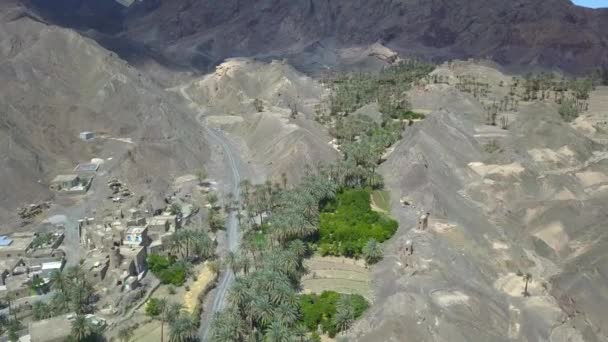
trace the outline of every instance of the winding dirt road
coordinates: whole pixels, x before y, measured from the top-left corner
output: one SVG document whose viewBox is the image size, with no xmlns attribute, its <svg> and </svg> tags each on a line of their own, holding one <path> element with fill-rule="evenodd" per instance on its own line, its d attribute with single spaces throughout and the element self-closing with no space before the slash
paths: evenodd
<svg viewBox="0 0 608 342">
<path fill-rule="evenodd" d="M 186 86 L 175 88 L 188 103 L 190 107 L 198 111 L 197 121 L 201 124 L 203 131 L 207 134 L 211 141 L 216 143 L 222 150 L 226 166 L 226 170 L 230 170 L 230 176 L 229 185 L 236 201 L 240 201 L 239 185 L 245 172 L 241 166 L 242 165 L 239 154 L 228 139 L 220 129 L 209 128 L 205 120 L 205 110 L 195 102 L 192 99 L 186 91 Z M 234 274 L 228 267 L 222 271 L 210 311 L 210 314 L 201 316 L 201 321 L 199 333 L 202 342 L 208 341 L 210 322 L 213 316 L 224 308 L 226 295 L 234 280 Z M 240 241 L 240 235 L 238 221 L 236 212 L 231 212 L 228 217 L 226 229 L 227 237 L 227 247 L 230 252 L 238 252 Z"/>
</svg>

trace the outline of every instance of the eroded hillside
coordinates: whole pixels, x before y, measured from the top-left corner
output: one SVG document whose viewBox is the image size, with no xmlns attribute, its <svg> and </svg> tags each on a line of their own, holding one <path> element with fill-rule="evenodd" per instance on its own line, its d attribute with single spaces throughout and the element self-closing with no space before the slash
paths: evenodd
<svg viewBox="0 0 608 342">
<path fill-rule="evenodd" d="M 32 201 L 49 198 L 48 183 L 56 174 L 71 172 L 76 164 L 96 158 L 121 160 L 120 171 L 131 183 L 154 197 L 171 182 L 168 178 L 177 171 L 199 168 L 208 155 L 207 148 L 195 122 L 195 117 L 182 108 L 176 108 L 170 95 L 113 53 L 72 31 L 43 23 L 30 16 L 21 7 L 10 7 L 4 10 L 0 26 L 0 76 L 3 80 L 0 93 L 0 106 L 2 114 L 2 181 L 5 185 L 1 200 L 2 213 Z M 79 140 L 79 133 L 83 131 L 96 132 L 97 138 L 94 144 Z"/>
<path fill-rule="evenodd" d="M 117 37 L 141 44 L 179 65 L 189 65 L 208 70 L 229 57 L 290 58 L 291 62 L 312 71 L 327 66 L 339 66 L 345 63 L 341 50 L 381 43 L 405 55 L 419 55 L 428 59 L 477 58 L 490 58 L 502 64 L 517 66 L 547 66 L 564 68 L 570 70 L 583 70 L 599 66 L 608 62 L 606 53 L 608 13 L 604 10 L 592 10 L 574 6 L 569 0 L 475 1 L 466 0 L 458 1 L 449 0 L 433 1 L 417 0 L 383 1 L 356 0 L 328 1 L 323 0 L 301 1 L 279 0 L 249 1 L 145 0 L 126 11 L 99 10 L 99 16 L 107 19 L 106 31 L 122 30 Z M 81 27 L 81 18 L 100 6 L 93 0 L 79 0 L 62 6 L 37 1 L 33 3 L 53 12 L 55 17 L 65 18 L 65 13 L 72 13 L 73 21 L 63 20 L 61 24 Z M 122 19 L 118 24 L 116 18 Z"/>
<path fill-rule="evenodd" d="M 399 218 L 401 225 L 400 235 L 388 248 L 385 259 L 375 270 L 376 304 L 352 334 L 358 341 L 394 340 L 423 341 L 435 340 L 468 341 L 548 340 L 553 341 L 605 341 L 607 337 L 601 303 L 605 303 L 605 272 L 602 260 L 606 260 L 604 222 L 607 217 L 603 209 L 607 201 L 606 146 L 593 142 L 597 137 L 564 122 L 553 103 L 521 103 L 517 110 L 504 113 L 510 118 L 507 129 L 485 124 L 484 104 L 472 96 L 454 89 L 453 84 L 459 74 L 475 75 L 491 85 L 493 97 L 501 92 L 500 81 L 507 88 L 512 79 L 483 65 L 449 64 L 434 71 L 453 81 L 414 90 L 411 95 L 414 107 L 431 112 L 422 123 L 406 131 L 404 138 L 381 168 L 387 187 L 392 192 L 393 214 Z M 429 230 L 416 230 L 417 218 L 426 211 L 431 213 Z M 407 239 L 414 243 L 414 255 L 406 258 L 404 250 Z M 604 98 L 607 89 L 599 87 L 591 98 Z M 526 274 L 530 275 L 528 294 L 524 295 Z M 580 117 L 578 126 L 593 114 Z M 601 125 L 586 122 L 601 131 Z"/>
</svg>

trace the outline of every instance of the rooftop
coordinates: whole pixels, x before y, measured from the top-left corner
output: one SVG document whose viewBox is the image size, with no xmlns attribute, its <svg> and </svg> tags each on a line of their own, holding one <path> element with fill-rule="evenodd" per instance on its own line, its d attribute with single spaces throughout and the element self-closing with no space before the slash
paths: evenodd
<svg viewBox="0 0 608 342">
<path fill-rule="evenodd" d="M 123 246 L 120 250 L 121 255 L 122 255 L 127 258 L 139 255 L 146 247 L 142 246 Z"/>
<path fill-rule="evenodd" d="M 145 227 L 131 227 L 127 230 L 127 234 L 139 234 L 143 233 L 146 229 Z"/>
<path fill-rule="evenodd" d="M 22 262 L 22 259 L 20 258 L 10 258 L 12 259 L 1 260 L 0 263 L 0 272 L 4 271 L 5 270 L 11 270 L 13 269 Z"/>
<path fill-rule="evenodd" d="M 42 264 L 42 270 L 50 270 L 61 269 L 63 265 L 63 261 L 55 261 L 51 262 L 47 262 Z"/>
<path fill-rule="evenodd" d="M 175 220 L 175 217 L 161 216 L 155 216 L 149 220 L 149 225 L 162 225 L 166 224 L 166 222 L 173 220 Z"/>
<path fill-rule="evenodd" d="M 8 291 L 12 291 L 24 288 L 28 288 L 30 279 L 28 275 L 26 274 L 21 274 L 19 275 L 6 277 L 5 281 L 5 285 L 2 289 L 1 287 L 0 290 Z"/>
<path fill-rule="evenodd" d="M 31 244 L 35 237 L 33 233 L 16 233 L 9 237 L 5 236 L 3 240 L 5 243 L 0 245 L 0 252 L 13 251 L 25 251 Z"/>
<path fill-rule="evenodd" d="M 53 179 L 52 183 L 69 182 L 70 182 L 74 181 L 78 179 L 78 175 L 73 174 L 70 174 L 66 175 L 58 175 Z"/>
<path fill-rule="evenodd" d="M 9 245 L 14 241 L 6 236 L 0 236 L 0 246 L 7 246 Z"/>
<path fill-rule="evenodd" d="M 99 166 L 98 164 L 92 163 L 81 163 L 83 164 L 78 164 L 74 170 L 76 172 L 95 172 L 98 170 Z"/>
</svg>

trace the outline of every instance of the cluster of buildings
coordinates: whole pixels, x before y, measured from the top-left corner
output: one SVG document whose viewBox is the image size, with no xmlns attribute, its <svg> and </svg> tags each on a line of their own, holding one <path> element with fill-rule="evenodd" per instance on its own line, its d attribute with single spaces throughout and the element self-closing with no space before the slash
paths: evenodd
<svg viewBox="0 0 608 342">
<path fill-rule="evenodd" d="M 49 189 L 55 192 L 67 194 L 84 194 L 89 190 L 96 172 L 97 172 L 101 164 L 93 162 L 88 163 L 82 163 L 77 165 L 72 172 L 65 174 L 59 174 L 49 183 Z"/>
<path fill-rule="evenodd" d="M 149 254 L 158 254 L 164 252 L 170 237 L 180 226 L 181 219 L 176 215 L 166 212 L 156 216 L 146 218 L 140 209 L 132 208 L 125 213 L 120 209 L 115 210 L 113 214 L 104 218 L 99 222 L 94 218 L 85 218 L 79 221 L 79 231 L 80 243 L 89 251 L 83 265 L 91 282 L 95 284 L 102 282 L 108 289 L 131 290 L 137 287 L 139 282 L 144 276 L 147 270 L 146 259 Z"/>
<path fill-rule="evenodd" d="M 41 293 L 46 285 L 50 282 L 50 277 L 53 272 L 62 270 L 65 263 L 65 252 L 60 249 L 64 236 L 64 231 L 61 227 L 53 231 L 42 233 L 23 232 L 0 236 L 0 301 L 6 303 L 12 301 L 18 302 Z"/>
</svg>

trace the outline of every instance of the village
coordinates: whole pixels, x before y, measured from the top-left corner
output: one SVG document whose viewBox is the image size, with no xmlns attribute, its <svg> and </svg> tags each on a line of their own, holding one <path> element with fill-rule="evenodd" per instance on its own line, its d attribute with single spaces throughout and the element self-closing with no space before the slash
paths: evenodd
<svg viewBox="0 0 608 342">
<path fill-rule="evenodd" d="M 73 335 L 74 321 L 80 317 L 101 336 L 107 329 L 120 324 L 124 315 L 133 315 L 160 286 L 163 281 L 149 274 L 148 257 L 152 255 L 163 256 L 171 260 L 176 252 L 176 233 L 190 229 L 189 223 L 203 223 L 203 218 L 199 213 L 214 185 L 201 174 L 182 177 L 175 180 L 175 191 L 164 199 L 163 206 L 155 208 L 131 190 L 125 182 L 111 176 L 107 169 L 112 167 L 111 159 L 94 158 L 89 162 L 78 164 L 73 170 L 53 176 L 48 185 L 54 196 L 52 200 L 27 205 L 18 210 L 21 228 L 16 232 L 0 236 L 0 313 L 7 322 L 0 341 L 28 341 L 45 342 L 64 341 Z M 75 274 L 82 277 L 82 283 L 88 292 L 84 309 L 74 308 L 70 305 L 58 309 L 55 302 L 62 291 L 60 285 Z M 94 132 L 82 132 L 79 138 L 86 143 L 95 140 Z M 211 251 L 205 258 L 212 257 L 215 252 L 215 236 L 206 241 Z M 192 255 L 186 261 L 195 264 L 205 261 Z M 207 204 L 205 209 L 219 210 L 219 206 Z M 210 287 L 215 275 L 200 291 Z"/>
</svg>

